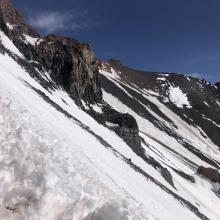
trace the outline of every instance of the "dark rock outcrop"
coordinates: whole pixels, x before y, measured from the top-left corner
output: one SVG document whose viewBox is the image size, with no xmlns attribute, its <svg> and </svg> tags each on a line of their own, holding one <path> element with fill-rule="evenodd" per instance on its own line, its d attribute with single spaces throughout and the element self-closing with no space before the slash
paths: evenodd
<svg viewBox="0 0 220 220">
<path fill-rule="evenodd" d="M 32 37 L 40 37 L 40 36 L 32 27 L 28 25 L 23 17 L 13 6 L 10 0 L 0 0 L 0 24 L 1 30 L 5 31 L 8 36 L 9 34 L 10 39 L 14 40 L 17 36 L 18 35 L 22 34 L 26 34 Z"/>
<path fill-rule="evenodd" d="M 103 107 L 104 113 L 104 118 L 106 122 L 109 122 L 117 125 L 119 126 L 114 128 L 114 129 L 117 134 L 130 146 L 135 149 L 138 150 L 142 151 L 141 144 L 141 140 L 139 136 L 139 131 L 137 123 L 133 116 L 132 116 L 129 114 L 123 114 L 116 111 L 109 106 L 105 105 L 104 109 Z"/>
<path fill-rule="evenodd" d="M 26 59 L 16 58 L 17 62 L 22 66 L 46 89 L 53 89 L 56 87 L 61 87 L 74 99 L 76 103 L 84 109 L 82 103 L 81 99 L 89 105 L 96 103 L 103 103 L 98 66 L 93 51 L 88 43 L 81 43 L 75 39 L 53 35 L 49 35 L 45 37 L 40 36 L 32 27 L 27 24 L 22 16 L 13 6 L 9 0 L 0 0 L 0 28 L 10 39 L 23 55 Z M 128 114 L 123 114 L 116 111 L 108 106 L 102 114 L 98 114 L 90 109 L 86 111 L 95 118 L 100 123 L 112 122 L 118 125 L 115 131 L 123 140 L 135 149 L 141 149 L 141 141 L 139 136 L 139 132 L 137 124 L 134 118 Z M 48 72 L 52 81 L 47 83 L 40 74 L 45 71 Z M 121 62 L 112 60 L 114 62 L 120 63 Z M 11 52 L 5 49 L 9 54 Z M 1 48 L 5 48 L 3 44 Z M 54 84 L 52 86 L 48 84 Z"/>
<path fill-rule="evenodd" d="M 144 150 L 141 146 L 141 139 L 139 135 L 139 129 L 136 121 L 134 117 L 131 115 L 127 113 L 124 114 L 119 112 L 114 109 L 109 105 L 104 102 L 101 104 L 102 108 L 102 112 L 98 113 L 92 110 L 92 109 L 88 110 L 84 110 L 89 114 L 97 121 L 102 124 L 108 127 L 121 137 L 133 150 L 135 152 L 139 155 L 143 155 L 144 154 Z M 109 126 L 108 123 L 112 125 L 113 126 Z"/>
<path fill-rule="evenodd" d="M 197 171 L 197 173 L 203 176 L 211 181 L 216 183 L 220 183 L 220 174 L 217 169 L 209 168 L 211 167 L 205 168 L 207 167 L 200 166 Z"/>
<path fill-rule="evenodd" d="M 48 35 L 39 45 L 37 48 L 37 51 L 39 55 L 40 63 L 44 66 L 46 70 L 50 71 L 52 79 L 59 85 L 63 87 L 70 95 L 74 99 L 78 101 L 82 99 L 86 102 L 90 103 L 99 102 L 102 100 L 102 93 L 100 84 L 98 68 L 95 61 L 95 57 L 90 45 L 86 43 L 82 44 L 74 39 L 64 37 L 60 37 L 53 35 Z"/>
<path fill-rule="evenodd" d="M 102 97 L 98 69 L 95 60 L 94 54 L 89 44 L 85 43 L 81 43 L 76 40 L 69 38 L 52 35 L 48 35 L 47 37 L 41 37 L 33 28 L 28 25 L 18 11 L 14 8 L 9 0 L 0 0 L 0 27 L 4 32 L 13 42 L 16 46 L 28 60 L 38 62 L 37 68 L 43 70 L 43 69 L 49 72 L 51 77 L 56 83 L 67 91 L 73 99 L 74 98 L 78 103 L 82 98 L 85 102 L 92 103 L 101 101 Z M 31 43 L 27 41 L 27 37 L 31 39 L 37 43 Z"/>
<path fill-rule="evenodd" d="M 220 82 L 216 82 L 218 83 L 215 83 L 215 85 L 217 88 L 218 96 L 220 96 Z"/>
</svg>

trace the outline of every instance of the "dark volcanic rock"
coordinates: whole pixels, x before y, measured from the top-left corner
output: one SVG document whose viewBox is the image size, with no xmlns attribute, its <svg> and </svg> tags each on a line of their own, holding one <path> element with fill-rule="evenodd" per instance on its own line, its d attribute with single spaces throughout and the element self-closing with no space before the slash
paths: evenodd
<svg viewBox="0 0 220 220">
<path fill-rule="evenodd" d="M 218 96 L 220 96 L 220 82 L 216 82 L 218 83 L 215 83 L 216 88 L 217 86 Z"/>
<path fill-rule="evenodd" d="M 139 150 L 142 154 L 141 142 L 141 138 L 139 136 L 139 131 L 137 123 L 134 117 L 129 114 L 123 114 L 116 111 L 106 104 L 105 103 L 105 107 L 103 109 L 103 115 L 105 122 L 108 122 L 119 125 L 113 129 L 129 146 L 136 149 L 135 151 Z"/>
<path fill-rule="evenodd" d="M 197 173 L 202 175 L 211 181 L 214 182 L 220 183 L 220 174 L 217 169 L 202 167 L 204 166 L 200 166 L 197 171 Z"/>
<path fill-rule="evenodd" d="M 51 72 L 51 76 L 54 81 L 59 85 L 63 87 L 70 95 L 73 99 L 78 100 L 82 99 L 87 102 L 91 103 L 98 102 L 102 100 L 102 93 L 100 84 L 98 68 L 95 61 L 95 57 L 89 44 L 83 44 L 73 39 L 64 37 L 60 37 L 53 35 L 49 35 L 41 42 L 37 48 L 37 50 L 41 64 L 49 71 Z"/>
<path fill-rule="evenodd" d="M 119 125 L 119 128 L 118 133 L 128 145 L 133 146 L 140 147 L 141 145 L 141 140 L 139 136 L 139 130 L 135 119 L 131 115 L 127 114 L 122 114 L 118 113 L 120 114 L 115 115 L 115 117 L 112 121 L 112 122 L 117 121 Z"/>
<path fill-rule="evenodd" d="M 89 44 L 82 44 L 76 40 L 69 38 L 52 35 L 42 38 L 33 28 L 28 25 L 18 11 L 14 8 L 9 0 L 0 0 L 0 27 L 4 32 L 13 42 L 28 60 L 38 62 L 37 68 L 42 70 L 44 69 L 50 72 L 51 77 L 57 84 L 57 85 L 62 87 L 69 93 L 71 97 L 78 101 L 82 99 L 86 102 L 93 103 L 98 102 L 102 99 L 102 95 L 99 77 L 98 68 L 95 62 L 95 57 Z M 34 40 L 38 42 L 34 44 L 26 41 L 26 37 L 35 39 Z"/>
</svg>

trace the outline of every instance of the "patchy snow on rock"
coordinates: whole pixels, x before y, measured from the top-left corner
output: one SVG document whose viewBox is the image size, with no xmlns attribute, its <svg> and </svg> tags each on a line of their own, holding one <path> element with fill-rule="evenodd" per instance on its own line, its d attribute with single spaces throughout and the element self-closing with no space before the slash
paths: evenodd
<svg viewBox="0 0 220 220">
<path fill-rule="evenodd" d="M 212 119 L 208 118 L 203 114 L 202 116 L 204 119 L 209 121 L 215 125 L 215 126 L 220 128 L 220 125 L 213 121 Z"/>
<path fill-rule="evenodd" d="M 159 93 L 156 92 L 151 90 L 143 89 L 143 92 L 147 94 L 155 96 L 159 96 Z"/>
<path fill-rule="evenodd" d="M 92 105 L 93 110 L 98 113 L 102 113 L 102 108 L 96 104 L 94 105 Z"/>
<path fill-rule="evenodd" d="M 171 74 L 159 73 L 158 72 L 159 75 L 165 77 L 169 77 L 170 75 Z"/>
<path fill-rule="evenodd" d="M 111 122 L 106 122 L 106 125 L 109 127 L 118 127 L 118 124 L 110 123 Z"/>
<path fill-rule="evenodd" d="M 120 79 L 120 77 L 118 73 L 112 68 L 111 67 L 111 72 L 110 72 L 103 70 L 100 69 L 99 72 L 104 75 L 110 77 L 114 79 Z"/>
<path fill-rule="evenodd" d="M 17 48 L 9 38 L 1 31 L 0 32 L 0 39 L 5 48 L 9 50 L 13 53 L 22 58 L 23 58 L 23 56 Z"/>
<path fill-rule="evenodd" d="M 210 105 L 206 102 L 203 103 L 208 107 L 210 107 Z"/>
<path fill-rule="evenodd" d="M 38 38 L 34 38 L 28 35 L 24 34 L 23 35 L 25 38 L 25 43 L 30 44 L 34 46 L 40 43 L 41 41 L 42 43 L 42 39 Z"/>
<path fill-rule="evenodd" d="M 197 82 L 195 83 L 201 88 L 199 89 L 204 89 L 203 85 Z"/>
<path fill-rule="evenodd" d="M 6 24 L 9 29 L 12 30 L 13 30 L 16 25 L 13 25 L 7 22 Z"/>
<path fill-rule="evenodd" d="M 187 95 L 182 92 L 182 90 L 178 87 L 176 87 L 170 86 L 169 91 L 169 95 L 170 101 L 174 103 L 178 108 L 183 108 L 185 106 L 188 108 L 192 108 L 188 100 Z"/>
<path fill-rule="evenodd" d="M 162 81 L 166 81 L 166 78 L 162 77 L 158 77 L 160 78 L 157 78 L 157 80 Z"/>
</svg>

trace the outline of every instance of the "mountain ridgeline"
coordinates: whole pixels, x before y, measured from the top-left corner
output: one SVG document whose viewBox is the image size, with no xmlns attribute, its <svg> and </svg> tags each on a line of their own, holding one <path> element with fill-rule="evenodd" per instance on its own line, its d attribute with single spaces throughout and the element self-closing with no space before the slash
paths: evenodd
<svg viewBox="0 0 220 220">
<path fill-rule="evenodd" d="M 88 105 L 96 103 L 103 103 L 105 111 L 101 114 L 97 114 L 90 109 L 86 111 L 99 121 L 103 123 L 107 121 L 116 123 L 120 128 L 115 130 L 120 136 L 129 141 L 128 143 L 133 146 L 140 147 L 140 143 L 137 124 L 134 118 L 128 114 L 122 114 L 116 111 L 103 101 L 99 71 L 93 51 L 88 43 L 81 43 L 75 39 L 53 35 L 51 34 L 45 37 L 40 36 L 32 27 L 28 25 L 20 14 L 13 6 L 10 0 L 0 0 L 0 27 L 6 35 L 11 39 L 14 44 L 24 56 L 26 60 L 24 61 L 22 57 L 16 57 L 17 61 L 26 68 L 29 73 L 34 77 L 38 79 L 39 83 L 46 89 L 54 89 L 61 86 L 79 106 L 82 106 L 82 101 L 87 103 Z M 49 82 L 40 76 L 39 70 L 43 72 L 48 71 L 52 81 Z M 7 48 L 3 48 L 1 52 L 7 51 Z"/>
</svg>

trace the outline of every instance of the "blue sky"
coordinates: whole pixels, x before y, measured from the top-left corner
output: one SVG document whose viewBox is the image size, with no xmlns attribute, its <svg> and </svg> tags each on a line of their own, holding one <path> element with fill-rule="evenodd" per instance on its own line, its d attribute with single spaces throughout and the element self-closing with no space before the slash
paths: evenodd
<svg viewBox="0 0 220 220">
<path fill-rule="evenodd" d="M 24 0 L 12 0 L 15 5 L 42 34 L 53 33 L 68 36 L 91 43 L 97 57 L 106 60 L 113 57 L 120 59 L 126 65 L 137 69 L 153 71 L 165 71 L 192 74 L 207 78 L 210 81 L 220 81 L 220 0 L 110 0 Z"/>
</svg>

